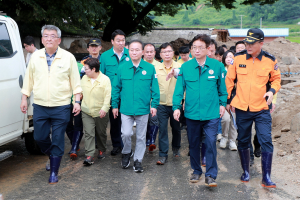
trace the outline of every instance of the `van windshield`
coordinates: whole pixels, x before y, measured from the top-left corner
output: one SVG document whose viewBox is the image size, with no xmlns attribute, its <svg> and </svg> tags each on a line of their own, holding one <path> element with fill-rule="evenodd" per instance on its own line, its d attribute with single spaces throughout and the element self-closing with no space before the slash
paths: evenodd
<svg viewBox="0 0 300 200">
<path fill-rule="evenodd" d="M 7 57 L 14 53 L 13 52 L 11 41 L 7 30 L 6 24 L 2 23 L 0 23 L 0 58 L 3 57 Z"/>
</svg>

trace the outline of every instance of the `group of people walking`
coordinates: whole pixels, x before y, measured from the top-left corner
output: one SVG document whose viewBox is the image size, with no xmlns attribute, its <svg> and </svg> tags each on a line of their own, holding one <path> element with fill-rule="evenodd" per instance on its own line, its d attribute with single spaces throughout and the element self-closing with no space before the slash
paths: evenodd
<svg viewBox="0 0 300 200">
<path fill-rule="evenodd" d="M 64 133 L 66 132 L 72 146 L 69 154 L 72 159 L 77 158 L 81 139 L 85 137 L 85 157 L 84 164 L 88 166 L 93 164 L 96 151 L 99 159 L 105 158 L 107 150 L 106 144 L 107 138 L 106 129 L 110 120 L 110 134 L 113 148 L 110 154 L 114 156 L 122 153 L 121 165 L 124 169 L 130 166 L 131 157 L 133 157 L 133 168 L 135 172 L 143 172 L 142 162 L 147 146 L 150 152 L 156 149 L 156 139 L 158 134 L 159 157 L 156 163 L 163 166 L 167 161 L 169 149 L 168 121 L 172 129 L 172 152 L 174 157 L 180 157 L 181 129 L 180 123 L 187 127 L 190 161 L 193 171 L 189 182 L 198 182 L 203 172 L 201 166 L 206 166 L 205 183 L 210 187 L 217 187 L 216 179 L 218 171 L 216 141 L 220 139 L 220 147 L 225 148 L 229 137 L 229 150 L 238 150 L 243 170 L 241 181 L 246 182 L 250 181 L 250 154 L 252 125 L 255 121 L 256 136 L 261 147 L 262 165 L 262 186 L 267 187 L 277 187 L 270 179 L 273 149 L 271 134 L 271 118 L 269 106 L 272 102 L 273 96 L 280 88 L 280 73 L 275 57 L 262 50 L 264 35 L 260 29 L 250 29 L 243 43 L 245 49 L 235 53 L 223 47 L 217 48 L 217 43 L 205 34 L 196 35 L 191 42 L 179 49 L 179 58 L 174 59 L 174 49 L 170 43 L 163 43 L 157 51 L 153 44 L 133 40 L 128 43 L 128 50 L 125 46 L 126 37 L 123 31 L 117 29 L 112 33 L 111 40 L 113 47 L 100 55 L 101 40 L 96 38 L 90 40 L 87 46 L 89 55 L 78 64 L 73 55 L 59 47 L 61 40 L 61 31 L 54 25 L 46 25 L 42 27 L 42 42 L 46 48 L 34 51 L 28 63 L 22 90 L 21 112 L 27 113 L 27 99 L 33 91 L 34 99 L 34 137 L 42 152 L 50 157 L 45 169 L 50 171 L 49 184 L 58 183 L 58 173 L 61 160 L 64 153 Z M 136 145 L 133 151 L 132 144 L 133 126 L 136 126 Z M 236 137 L 239 143 L 236 147 Z"/>
</svg>

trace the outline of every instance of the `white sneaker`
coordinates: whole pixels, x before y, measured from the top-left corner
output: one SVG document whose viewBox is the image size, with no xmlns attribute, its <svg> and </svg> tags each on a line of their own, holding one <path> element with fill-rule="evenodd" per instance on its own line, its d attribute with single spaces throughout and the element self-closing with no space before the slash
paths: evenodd
<svg viewBox="0 0 300 200">
<path fill-rule="evenodd" d="M 226 148 L 227 143 L 228 139 L 226 138 L 222 138 L 220 142 L 220 148 Z"/>
<path fill-rule="evenodd" d="M 219 141 L 223 138 L 222 134 L 217 134 L 217 141 L 218 141 L 221 142 Z"/>
<path fill-rule="evenodd" d="M 133 126 L 136 127 L 136 122 L 135 120 Z"/>
<path fill-rule="evenodd" d="M 235 142 L 232 140 L 230 140 L 229 143 L 229 149 L 232 151 L 237 151 L 237 147 Z"/>
</svg>

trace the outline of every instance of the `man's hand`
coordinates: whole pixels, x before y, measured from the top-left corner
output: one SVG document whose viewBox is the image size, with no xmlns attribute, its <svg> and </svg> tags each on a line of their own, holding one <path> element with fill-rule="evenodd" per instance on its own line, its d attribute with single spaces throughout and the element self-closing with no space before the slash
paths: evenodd
<svg viewBox="0 0 300 200">
<path fill-rule="evenodd" d="M 266 93 L 265 94 L 263 98 L 267 97 L 268 95 L 267 103 L 266 101 L 267 105 L 270 105 L 272 103 L 273 99 L 273 92 L 270 91 Z"/>
<path fill-rule="evenodd" d="M 150 112 L 152 116 L 152 117 L 156 116 L 157 110 L 156 108 L 152 108 L 151 107 Z"/>
<path fill-rule="evenodd" d="M 220 106 L 220 118 L 222 118 L 225 112 L 225 107 L 224 106 Z M 227 107 L 227 106 L 226 105 L 226 107 Z"/>
<path fill-rule="evenodd" d="M 166 82 L 167 81 L 173 77 L 174 77 L 175 72 L 174 74 L 174 68 L 172 68 L 172 69 L 168 74 L 166 78 Z"/>
<path fill-rule="evenodd" d="M 72 114 L 73 112 L 75 117 L 76 116 L 80 113 L 81 110 L 80 105 L 79 103 L 75 103 L 73 107 L 73 109 Z"/>
<path fill-rule="evenodd" d="M 227 104 L 226 107 L 227 112 L 230 113 L 230 109 L 231 111 L 231 112 L 235 113 L 235 107 L 234 107 L 229 104 Z"/>
<path fill-rule="evenodd" d="M 106 113 L 105 111 L 101 110 L 99 111 L 100 117 L 101 118 L 105 117 Z"/>
<path fill-rule="evenodd" d="M 271 114 L 274 112 L 275 108 L 276 107 L 274 103 L 272 105 L 272 109 L 270 111 Z"/>
<path fill-rule="evenodd" d="M 22 113 L 26 114 L 28 106 L 27 105 L 27 100 L 24 100 L 22 99 L 20 107 Z"/>
<path fill-rule="evenodd" d="M 112 108 L 112 112 L 115 120 L 118 116 L 118 108 L 114 108 L 113 110 Z"/>
<path fill-rule="evenodd" d="M 175 120 L 179 122 L 180 112 L 180 110 L 178 109 L 174 111 L 173 116 Z"/>
</svg>

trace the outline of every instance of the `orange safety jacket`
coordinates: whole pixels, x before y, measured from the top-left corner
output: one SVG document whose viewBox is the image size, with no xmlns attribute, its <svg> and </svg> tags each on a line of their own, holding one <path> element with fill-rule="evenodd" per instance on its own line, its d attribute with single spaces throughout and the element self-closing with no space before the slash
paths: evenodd
<svg viewBox="0 0 300 200">
<path fill-rule="evenodd" d="M 269 109 L 265 98 L 263 98 L 266 92 L 270 91 L 274 94 L 278 92 L 281 86 L 281 76 L 280 71 L 278 67 L 276 58 L 272 55 L 267 52 L 263 51 L 253 60 L 252 56 L 247 53 L 247 49 L 235 54 L 233 65 L 229 66 L 227 74 L 225 81 L 227 89 L 228 94 L 228 98 L 227 103 L 234 107 L 244 111 L 248 110 L 252 112 L 256 112 Z M 231 94 L 235 84 L 236 82 L 236 93 L 233 98 Z"/>
</svg>

